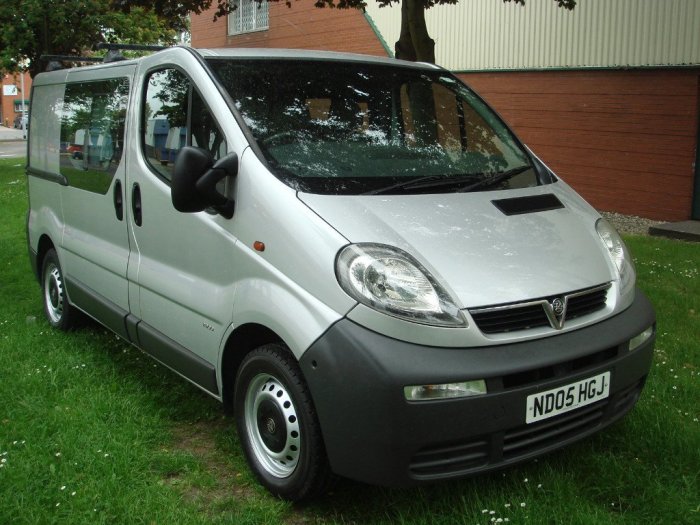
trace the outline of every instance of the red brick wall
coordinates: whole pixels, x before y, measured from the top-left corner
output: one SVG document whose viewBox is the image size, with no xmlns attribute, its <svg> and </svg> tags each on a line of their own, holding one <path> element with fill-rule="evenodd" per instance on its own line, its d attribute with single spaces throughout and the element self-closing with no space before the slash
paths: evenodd
<svg viewBox="0 0 700 525">
<path fill-rule="evenodd" d="M 282 2 L 270 2 L 269 7 L 269 30 L 261 31 L 232 36 L 227 36 L 227 21 L 225 17 L 212 24 L 213 11 L 191 16 L 192 46 L 198 48 L 239 47 L 288 48 L 339 51 L 388 56 L 378 38 L 361 12 L 353 9 L 314 8 L 312 0 L 294 1 L 289 8 Z"/>
<path fill-rule="evenodd" d="M 496 109 L 535 153 L 594 206 L 600 209 L 664 220 L 684 220 L 690 218 L 694 177 L 694 166 L 697 143 L 700 69 L 667 69 L 656 70 L 614 71 L 610 70 L 539 72 L 474 73 L 460 75 Z"/>
<path fill-rule="evenodd" d="M 2 85 L 13 85 L 17 86 L 18 96 L 4 96 L 2 90 L 0 90 L 1 110 L 2 125 L 8 125 L 12 128 L 15 117 L 21 114 L 19 112 L 15 113 L 14 100 L 22 100 L 22 94 L 20 93 L 21 83 L 19 74 L 2 74 Z M 25 100 L 29 100 L 31 91 L 31 79 L 29 75 L 25 73 L 25 83 L 24 87 L 25 91 Z M 27 106 L 26 111 L 30 110 Z"/>
</svg>

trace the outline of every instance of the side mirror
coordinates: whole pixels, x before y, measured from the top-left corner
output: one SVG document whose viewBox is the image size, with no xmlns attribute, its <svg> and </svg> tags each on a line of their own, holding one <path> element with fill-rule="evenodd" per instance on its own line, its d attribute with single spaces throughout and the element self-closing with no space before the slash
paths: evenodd
<svg viewBox="0 0 700 525">
<path fill-rule="evenodd" d="M 204 196 L 199 194 L 196 189 L 196 183 L 202 175 L 212 168 L 214 162 L 212 157 L 207 150 L 186 146 L 179 151 L 174 167 L 171 182 L 171 199 L 176 210 L 187 213 L 203 211 L 209 205 Z"/>
<path fill-rule="evenodd" d="M 187 213 L 204 211 L 207 207 L 212 207 L 226 218 L 232 218 L 234 209 L 234 201 L 228 198 L 217 191 L 216 186 L 224 177 L 237 175 L 238 159 L 235 153 L 226 156 L 215 163 L 211 155 L 207 150 L 190 146 L 181 148 L 176 160 L 171 181 L 171 199 L 176 210 Z"/>
<path fill-rule="evenodd" d="M 229 219 L 233 216 L 234 208 L 234 201 L 219 192 L 216 187 L 221 180 L 229 176 L 236 177 L 238 168 L 238 158 L 235 153 L 231 153 L 220 159 L 198 180 L 195 185 L 198 192 L 201 195 L 223 216 Z"/>
</svg>

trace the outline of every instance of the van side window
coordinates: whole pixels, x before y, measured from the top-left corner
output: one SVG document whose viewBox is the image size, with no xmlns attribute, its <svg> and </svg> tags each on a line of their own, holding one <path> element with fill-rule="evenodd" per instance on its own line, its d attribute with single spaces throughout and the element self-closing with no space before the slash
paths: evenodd
<svg viewBox="0 0 700 525">
<path fill-rule="evenodd" d="M 215 161 L 226 155 L 227 151 L 227 146 L 223 134 L 213 118 L 212 114 L 207 108 L 198 92 L 193 90 L 191 110 L 191 125 L 192 133 L 191 140 L 188 144 L 208 150 Z"/>
<path fill-rule="evenodd" d="M 185 75 L 177 69 L 166 69 L 149 74 L 146 81 L 146 89 L 142 119 L 142 138 L 143 150 L 147 161 L 157 174 L 167 181 L 171 180 L 174 163 L 180 150 L 185 144 L 207 149 L 216 160 L 225 154 L 227 148 L 223 134 L 199 94 Z"/>
<path fill-rule="evenodd" d="M 61 114 L 61 142 L 60 171 L 72 186 L 97 193 L 106 194 L 110 186 L 121 158 L 123 148 L 125 121 L 129 84 L 127 79 L 113 79 L 101 81 L 67 84 Z"/>
</svg>

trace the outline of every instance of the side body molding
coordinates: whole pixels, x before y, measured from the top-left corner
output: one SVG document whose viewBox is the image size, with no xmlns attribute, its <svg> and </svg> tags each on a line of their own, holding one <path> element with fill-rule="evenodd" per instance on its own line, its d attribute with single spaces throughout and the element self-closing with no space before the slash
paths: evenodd
<svg viewBox="0 0 700 525">
<path fill-rule="evenodd" d="M 97 293 L 74 278 L 66 277 L 66 288 L 73 304 L 78 308 L 161 363 L 214 397 L 220 399 L 215 366 L 189 350 Z"/>
</svg>

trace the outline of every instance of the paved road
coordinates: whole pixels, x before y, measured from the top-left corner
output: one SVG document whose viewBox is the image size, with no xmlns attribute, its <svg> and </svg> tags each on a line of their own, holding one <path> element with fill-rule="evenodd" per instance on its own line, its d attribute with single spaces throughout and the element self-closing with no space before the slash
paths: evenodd
<svg viewBox="0 0 700 525">
<path fill-rule="evenodd" d="M 0 141 L 7 141 L 22 140 L 26 134 L 20 129 L 10 128 L 11 127 L 0 126 Z"/>
<path fill-rule="evenodd" d="M 4 158 L 13 157 L 19 157 L 26 158 L 26 141 L 19 141 L 9 142 L 0 142 L 0 159 Z"/>
<path fill-rule="evenodd" d="M 26 157 L 26 140 L 23 140 L 23 134 L 22 130 L 0 126 L 0 158 L 15 157 Z"/>
</svg>

